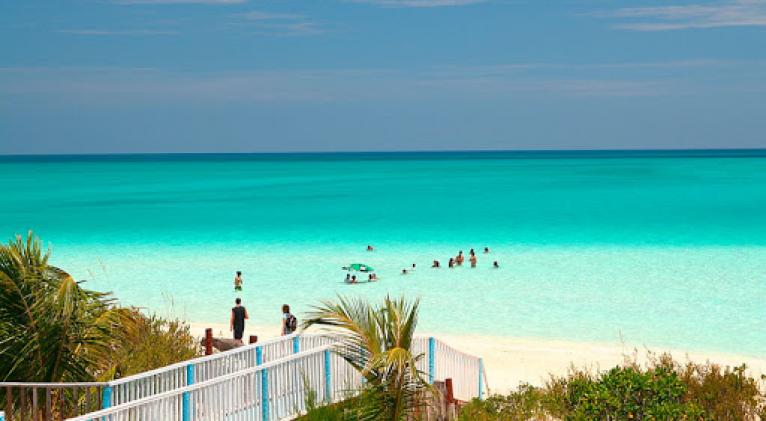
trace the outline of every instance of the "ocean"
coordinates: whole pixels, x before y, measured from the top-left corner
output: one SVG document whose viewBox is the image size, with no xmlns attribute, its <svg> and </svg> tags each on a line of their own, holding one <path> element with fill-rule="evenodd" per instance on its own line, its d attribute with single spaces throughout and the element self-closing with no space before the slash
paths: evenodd
<svg viewBox="0 0 766 421">
<path fill-rule="evenodd" d="M 4 239 L 32 230 L 53 248 L 52 263 L 70 272 L 89 288 L 112 292 L 124 304 L 196 322 L 227 323 L 234 297 L 241 296 L 255 324 L 279 324 L 280 306 L 288 302 L 300 318 L 310 307 L 339 294 L 379 299 L 387 294 L 422 299 L 420 327 L 422 331 L 613 343 L 620 340 L 653 348 L 728 352 L 759 357 L 766 356 L 766 151 L 502 152 L 33 156 L 0 156 L 0 235 Z M 347 286 L 342 266 L 359 262 L 374 266 L 380 282 Z M 448 257 L 476 249 L 479 267 L 446 268 Z M 233 292 L 233 277 L 236 270 L 243 271 L 244 291 Z M 400 270 L 415 263 L 418 269 L 403 276 Z M 429 268 L 435 258 L 444 265 L 439 269 Z"/>
</svg>

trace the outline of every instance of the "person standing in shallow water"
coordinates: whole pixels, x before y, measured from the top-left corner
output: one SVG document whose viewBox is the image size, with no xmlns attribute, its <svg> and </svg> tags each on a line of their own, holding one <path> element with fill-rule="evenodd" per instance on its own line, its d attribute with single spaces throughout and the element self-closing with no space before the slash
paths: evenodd
<svg viewBox="0 0 766 421">
<path fill-rule="evenodd" d="M 234 280 L 234 290 L 237 291 L 241 291 L 242 289 L 242 282 L 241 271 L 237 271 Z"/>
<path fill-rule="evenodd" d="M 476 255 L 472 253 L 469 258 L 470 262 L 471 268 L 476 268 L 477 259 Z"/>
<path fill-rule="evenodd" d="M 464 261 L 464 257 L 463 252 L 461 249 L 455 259 L 455 263 L 459 266 L 461 266 L 462 265 Z"/>
<path fill-rule="evenodd" d="M 230 325 L 230 329 L 234 334 L 234 338 L 237 343 L 241 345 L 242 343 L 242 339 L 245 327 L 245 320 L 249 319 L 247 311 L 245 307 L 241 306 L 241 298 L 236 298 L 235 303 L 235 307 L 232 308 L 231 313 Z"/>
</svg>

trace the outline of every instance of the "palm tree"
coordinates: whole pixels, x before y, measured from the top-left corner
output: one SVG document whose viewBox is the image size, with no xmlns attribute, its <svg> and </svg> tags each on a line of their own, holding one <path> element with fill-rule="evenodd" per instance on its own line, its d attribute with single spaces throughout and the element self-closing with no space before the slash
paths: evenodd
<svg viewBox="0 0 766 421">
<path fill-rule="evenodd" d="M 125 341 L 129 341 L 136 312 L 129 309 L 115 307 L 113 299 L 106 294 L 84 289 L 65 271 L 48 264 L 50 250 L 43 252 L 41 243 L 30 231 L 25 241 L 20 235 L 6 245 L 0 245 L 0 381 L 47 382 L 71 382 L 96 380 L 101 373 L 109 372 L 110 353 Z"/>
<path fill-rule="evenodd" d="M 412 344 L 418 316 L 419 300 L 409 303 L 403 298 L 394 300 L 387 296 L 381 307 L 374 307 L 366 301 L 339 297 L 337 302 L 324 301 L 312 311 L 302 325 L 304 329 L 314 325 L 323 326 L 341 338 L 341 344 L 335 349 L 338 354 L 359 371 L 365 380 L 365 388 L 361 394 L 366 397 L 358 401 L 362 403 L 359 419 L 382 420 L 402 420 L 410 418 L 418 411 L 421 403 L 433 390 L 426 380 L 424 374 L 417 369 L 417 363 L 424 355 L 413 355 Z"/>
</svg>

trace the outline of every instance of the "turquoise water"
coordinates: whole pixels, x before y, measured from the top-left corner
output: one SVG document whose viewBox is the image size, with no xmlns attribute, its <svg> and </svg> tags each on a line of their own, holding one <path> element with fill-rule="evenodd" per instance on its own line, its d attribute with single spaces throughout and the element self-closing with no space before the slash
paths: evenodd
<svg viewBox="0 0 766 421">
<path fill-rule="evenodd" d="M 299 312 L 338 293 L 378 298 L 388 293 L 423 298 L 422 328 L 431 332 L 472 333 L 589 341 L 624 341 L 662 347 L 766 356 L 766 155 L 763 151 L 711 152 L 666 153 L 418 153 L 384 154 L 1 157 L 0 233 L 5 239 L 32 228 L 54 247 L 53 261 L 96 289 L 113 292 L 122 302 L 162 313 L 172 312 L 193 321 L 226 323 L 233 298 L 232 279 L 235 269 L 244 272 L 245 288 L 241 295 L 257 324 L 278 324 L 279 305 L 290 302 Z M 382 282 L 352 286 L 343 284 L 341 266 L 358 260 L 376 267 Z M 479 254 L 479 268 L 429 269 L 433 258 L 445 262 L 459 250 L 480 249 L 491 247 L 491 255 Z M 416 261 L 419 269 L 403 277 L 399 272 Z M 501 270 L 490 269 L 492 260 L 499 260 Z M 364 251 L 368 243 L 377 247 L 374 253 Z"/>
</svg>

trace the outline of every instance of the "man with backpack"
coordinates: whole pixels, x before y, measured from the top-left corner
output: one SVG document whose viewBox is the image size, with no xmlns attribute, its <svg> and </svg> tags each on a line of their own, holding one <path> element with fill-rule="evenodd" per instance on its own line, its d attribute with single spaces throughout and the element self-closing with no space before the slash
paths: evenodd
<svg viewBox="0 0 766 421">
<path fill-rule="evenodd" d="M 297 329 L 297 320 L 295 316 L 290 313 L 290 306 L 285 303 L 282 307 L 282 335 L 288 335 L 294 333 Z"/>
</svg>

